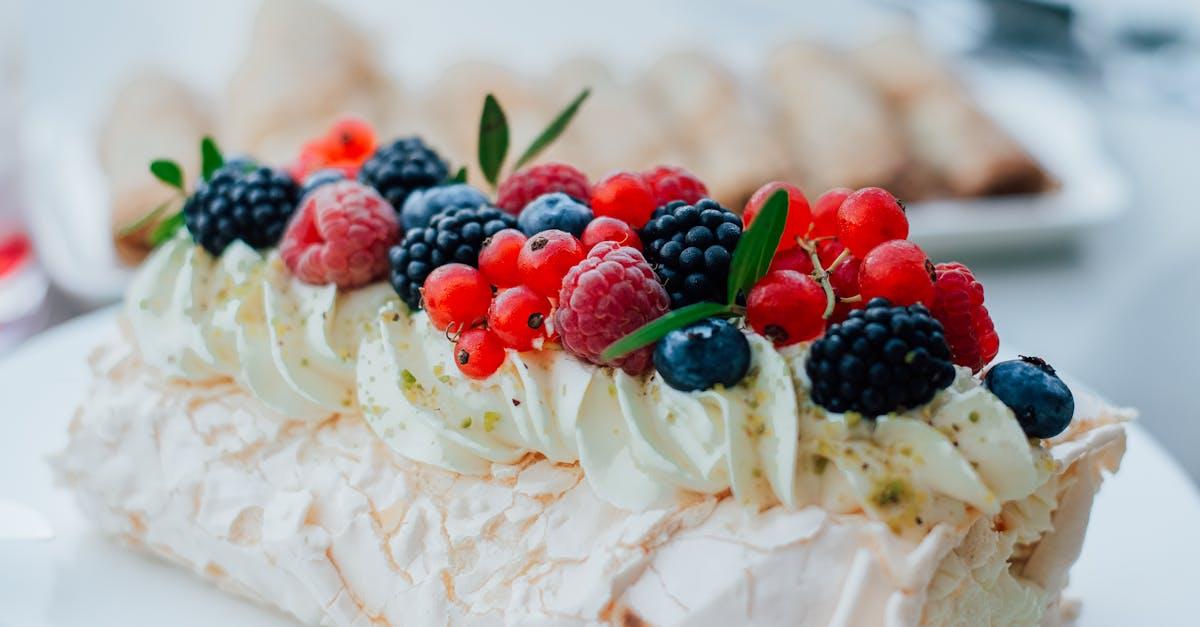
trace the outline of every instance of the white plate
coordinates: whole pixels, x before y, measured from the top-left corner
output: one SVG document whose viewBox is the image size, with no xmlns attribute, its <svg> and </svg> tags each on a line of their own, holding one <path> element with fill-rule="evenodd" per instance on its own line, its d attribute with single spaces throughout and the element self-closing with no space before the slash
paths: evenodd
<svg viewBox="0 0 1200 627">
<path fill-rule="evenodd" d="M 112 309 L 83 317 L 37 338 L 0 365 L 0 498 L 14 499 L 36 507 L 49 517 L 58 535 L 53 541 L 0 543 L 0 625 L 13 627 L 140 626 L 286 625 L 291 623 L 277 614 L 227 595 L 178 568 L 131 553 L 96 535 L 81 516 L 68 493 L 53 486 L 44 456 L 64 446 L 68 421 L 75 405 L 82 399 L 89 376 L 83 360 L 92 346 L 114 330 Z M 1200 497 L 1183 473 L 1151 437 L 1135 424 L 1130 429 L 1129 451 L 1122 471 L 1103 487 L 1082 557 L 1073 572 L 1072 594 L 1084 600 L 1082 627 L 1153 625 L 1160 627 L 1194 625 L 1194 568 L 1200 564 L 1200 546 L 1195 531 L 1200 528 Z"/>
</svg>

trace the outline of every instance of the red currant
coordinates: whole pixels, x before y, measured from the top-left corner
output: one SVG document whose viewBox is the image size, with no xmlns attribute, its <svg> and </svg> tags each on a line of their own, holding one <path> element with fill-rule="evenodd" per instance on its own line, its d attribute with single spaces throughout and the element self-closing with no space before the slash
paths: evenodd
<svg viewBox="0 0 1200 627">
<path fill-rule="evenodd" d="M 510 228 L 499 231 L 486 240 L 478 256 L 479 269 L 492 284 L 502 288 L 515 286 L 521 283 L 521 277 L 517 262 L 519 253 L 527 238 L 520 230 Z"/>
<path fill-rule="evenodd" d="M 813 272 L 814 268 L 809 253 L 801 248 L 797 247 L 793 247 L 783 250 L 779 250 L 774 257 L 769 268 L 770 271 L 781 270 L 790 270 L 798 272 L 802 274 L 809 274 Z"/>
<path fill-rule="evenodd" d="M 462 333 L 457 340 L 454 347 L 454 360 L 460 371 L 467 376 L 474 379 L 485 379 L 497 371 L 503 363 L 506 356 L 504 346 L 496 335 L 487 329 L 477 328 L 468 330 Z"/>
<path fill-rule="evenodd" d="M 889 192 L 880 188 L 867 187 L 850 194 L 840 206 L 837 215 L 839 240 L 857 256 L 863 259 L 874 247 L 891 240 L 904 240 L 907 236 L 910 229 L 903 205 Z"/>
<path fill-rule="evenodd" d="M 604 216 L 612 217 L 623 221 L 633 228 L 640 228 L 645 225 L 656 207 L 654 192 L 641 175 L 630 172 L 618 172 L 604 178 L 593 186 L 591 198 L 592 210 L 597 217 Z"/>
<path fill-rule="evenodd" d="M 859 273 L 861 262 L 858 258 L 851 255 L 844 259 L 830 274 L 829 280 L 837 298 L 851 298 L 859 294 Z M 853 309 L 861 307 L 861 303 L 847 303 L 837 302 L 829 322 L 839 322 L 845 319 Z"/>
<path fill-rule="evenodd" d="M 778 249 L 783 250 L 798 246 L 798 239 L 806 236 L 809 231 L 812 221 L 812 213 L 808 202 L 800 188 L 792 184 L 778 181 L 768 183 L 756 190 L 747 203 L 743 213 L 743 221 L 746 228 L 750 226 L 760 210 L 774 192 L 780 189 L 786 190 L 789 198 L 788 215 Z"/>
<path fill-rule="evenodd" d="M 839 187 L 828 190 L 818 198 L 813 206 L 813 228 L 810 235 L 814 238 L 836 236 L 838 232 L 838 222 L 837 218 L 838 210 L 843 202 L 853 191 L 847 188 Z"/>
<path fill-rule="evenodd" d="M 526 351 L 540 347 L 539 340 L 546 338 L 547 323 L 551 310 L 551 305 L 548 299 L 526 286 L 519 286 L 499 292 L 488 312 L 488 327 L 505 345 L 519 351 Z"/>
<path fill-rule="evenodd" d="M 836 239 L 825 239 L 816 243 L 818 258 L 824 268 L 829 268 L 833 263 L 843 252 L 845 247 L 841 242 Z"/>
<path fill-rule="evenodd" d="M 862 261 L 859 271 L 858 282 L 864 302 L 876 297 L 885 297 L 895 305 L 909 305 L 919 302 L 931 305 L 934 294 L 935 268 L 921 248 L 908 240 L 892 240 L 875 247 Z"/>
<path fill-rule="evenodd" d="M 479 270 L 461 263 L 451 263 L 437 268 L 429 274 L 422 288 L 423 303 L 430 319 L 437 328 L 443 330 L 452 325 L 467 326 L 486 318 L 488 309 L 492 299 L 491 285 Z"/>
<path fill-rule="evenodd" d="M 584 250 L 589 251 L 597 244 L 603 241 L 612 241 L 624 246 L 632 247 L 640 251 L 643 250 L 643 245 L 638 235 L 628 223 L 612 217 L 600 216 L 589 223 L 581 235 L 581 240 Z"/>
<path fill-rule="evenodd" d="M 559 230 L 548 230 L 537 234 L 526 241 L 518 256 L 518 267 L 524 283 L 543 296 L 550 298 L 557 298 L 563 279 L 569 270 L 585 257 L 585 252 L 581 243 L 570 234 Z"/>
<path fill-rule="evenodd" d="M 812 277 L 790 270 L 771 271 L 751 289 L 747 297 L 747 320 L 755 331 L 768 338 L 777 346 L 783 346 L 815 338 L 824 331 L 826 322 L 823 316 L 828 301 L 825 292 Z"/>
</svg>

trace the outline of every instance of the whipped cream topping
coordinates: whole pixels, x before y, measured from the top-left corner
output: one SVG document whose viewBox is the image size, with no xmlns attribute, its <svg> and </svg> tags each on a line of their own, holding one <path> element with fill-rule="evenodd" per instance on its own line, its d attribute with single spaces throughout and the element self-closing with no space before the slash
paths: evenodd
<svg viewBox="0 0 1200 627">
<path fill-rule="evenodd" d="M 129 292 L 127 312 L 145 360 L 172 377 L 189 380 L 231 376 L 272 409 L 296 419 L 319 420 L 334 413 L 361 414 L 383 441 L 402 456 L 464 474 L 485 475 L 535 452 L 554 462 L 579 463 L 589 484 L 601 498 L 626 509 L 641 510 L 675 500 L 684 492 L 731 493 L 739 502 L 766 507 L 778 503 L 794 509 L 813 504 L 834 512 L 865 511 L 898 531 L 969 519 L 970 508 L 995 516 L 1006 502 L 1030 496 L 1055 469 L 1055 462 L 1041 446 L 1027 439 L 1010 411 L 965 370 L 927 406 L 866 421 L 856 414 L 830 414 L 808 401 L 804 346 L 779 349 L 751 333 L 752 369 L 735 387 L 688 394 L 669 387 L 657 376 L 635 377 L 582 362 L 557 349 L 509 354 L 498 373 L 480 382 L 459 375 L 443 332 L 434 328 L 424 313 L 409 314 L 385 283 L 343 293 L 334 286 L 310 286 L 293 279 L 275 254 L 264 256 L 236 242 L 217 261 L 182 237 L 160 247 L 142 269 Z"/>
</svg>

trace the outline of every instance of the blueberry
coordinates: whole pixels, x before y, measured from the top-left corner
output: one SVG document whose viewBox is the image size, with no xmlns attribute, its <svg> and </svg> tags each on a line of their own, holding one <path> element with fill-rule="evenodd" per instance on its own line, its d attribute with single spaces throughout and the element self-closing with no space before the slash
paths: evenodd
<svg viewBox="0 0 1200 627">
<path fill-rule="evenodd" d="M 1064 431 L 1070 423 L 1074 410 L 1074 399 L 1070 390 L 1045 361 L 1034 357 L 1021 357 L 1021 359 L 998 363 L 989 370 L 984 379 L 985 386 L 1013 411 L 1026 434 L 1036 438 L 1050 438 Z"/>
<path fill-rule="evenodd" d="M 557 192 L 542 195 L 530 202 L 521 212 L 518 218 L 518 228 L 527 235 L 532 236 L 546 230 L 556 229 L 570 233 L 576 237 L 580 237 L 588 223 L 593 219 L 593 212 L 585 205 L 563 193 Z"/>
<path fill-rule="evenodd" d="M 707 390 L 718 384 L 728 387 L 735 385 L 744 378 L 750 366 L 751 354 L 749 342 L 739 329 L 724 319 L 710 318 L 670 332 L 656 346 L 653 357 L 655 367 L 666 383 L 673 388 L 685 392 Z"/>
<path fill-rule="evenodd" d="M 489 204 L 488 198 L 481 191 L 467 184 L 453 184 L 412 191 L 407 197 L 402 208 L 399 208 L 401 224 L 406 231 L 417 228 L 427 227 L 434 216 L 452 208 L 464 207 L 473 208 Z"/>
</svg>

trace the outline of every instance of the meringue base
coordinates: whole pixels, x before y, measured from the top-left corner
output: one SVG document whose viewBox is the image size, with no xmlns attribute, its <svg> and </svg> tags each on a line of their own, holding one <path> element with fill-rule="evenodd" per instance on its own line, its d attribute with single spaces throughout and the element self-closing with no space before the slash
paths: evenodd
<svg viewBox="0 0 1200 627">
<path fill-rule="evenodd" d="M 1124 450 L 1123 414 L 1091 399 L 1089 413 L 1052 444 L 1059 470 L 1039 491 L 990 518 L 979 515 L 963 526 L 937 525 L 921 539 L 904 539 L 865 515 L 833 515 L 818 508 L 750 510 L 724 495 L 692 495 L 667 507 L 640 512 L 621 511 L 596 497 L 575 465 L 556 464 L 532 455 L 515 465 L 495 465 L 488 478 L 461 476 L 404 459 L 382 444 L 359 415 L 332 416 L 319 424 L 293 421 L 268 409 L 228 379 L 198 384 L 167 380 L 143 363 L 129 343 L 116 343 L 93 354 L 94 387 L 71 424 L 69 447 L 52 461 L 61 482 L 75 490 L 81 507 L 103 530 L 126 544 L 185 566 L 224 589 L 285 611 L 305 624 L 348 625 L 516 624 L 725 625 L 1069 625 L 1076 609 L 1060 599 L 1069 568 L 1079 554 L 1094 494 L 1105 470 L 1114 471 Z"/>
</svg>

